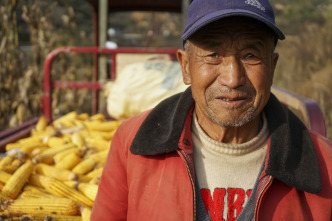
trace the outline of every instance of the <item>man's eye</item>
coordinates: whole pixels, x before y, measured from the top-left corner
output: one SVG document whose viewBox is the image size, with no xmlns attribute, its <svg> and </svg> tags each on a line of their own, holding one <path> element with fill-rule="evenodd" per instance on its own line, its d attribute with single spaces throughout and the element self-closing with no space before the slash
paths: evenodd
<svg viewBox="0 0 332 221">
<path fill-rule="evenodd" d="M 250 53 L 251 54 L 247 54 L 246 57 L 247 59 L 251 59 L 258 58 L 256 56 Z"/>
<path fill-rule="evenodd" d="M 212 54 L 207 54 L 209 55 L 205 56 L 205 61 L 206 63 L 214 65 L 214 64 L 218 64 L 222 62 L 222 56 L 220 54 L 216 53 L 210 53 Z"/>
<path fill-rule="evenodd" d="M 251 53 L 249 53 L 245 55 L 243 61 L 244 63 L 251 64 L 257 64 L 261 62 L 261 59 L 257 56 Z"/>
<path fill-rule="evenodd" d="M 219 56 L 219 54 L 215 53 L 213 53 L 209 55 L 207 56 L 213 58 L 218 58 Z"/>
</svg>

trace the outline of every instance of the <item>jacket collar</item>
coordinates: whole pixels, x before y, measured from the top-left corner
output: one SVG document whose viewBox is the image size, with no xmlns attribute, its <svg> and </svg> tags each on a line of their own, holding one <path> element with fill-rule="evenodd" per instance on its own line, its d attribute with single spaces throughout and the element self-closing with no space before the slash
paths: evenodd
<svg viewBox="0 0 332 221">
<path fill-rule="evenodd" d="M 312 193 L 320 192 L 321 186 L 320 172 L 318 159 L 309 133 L 304 124 L 287 108 L 279 102 L 272 93 L 264 110 L 267 117 L 270 134 L 270 148 L 266 173 L 289 185 L 301 190 Z M 165 100 L 155 107 L 147 117 L 138 131 L 132 143 L 130 149 L 133 154 L 144 155 L 153 155 L 170 152 L 177 150 L 185 121 L 188 113 L 194 104 L 190 86 L 185 92 L 173 96 Z"/>
</svg>

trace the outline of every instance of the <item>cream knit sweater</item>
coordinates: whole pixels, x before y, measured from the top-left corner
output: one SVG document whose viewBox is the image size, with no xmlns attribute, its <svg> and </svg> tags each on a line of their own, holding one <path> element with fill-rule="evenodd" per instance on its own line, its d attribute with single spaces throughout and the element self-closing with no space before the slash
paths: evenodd
<svg viewBox="0 0 332 221">
<path fill-rule="evenodd" d="M 243 209 L 250 195 L 260 171 L 267 149 L 268 135 L 267 120 L 263 115 L 263 127 L 257 136 L 248 142 L 241 144 L 229 144 L 216 141 L 210 138 L 202 129 L 198 123 L 196 115 L 194 112 L 193 117 L 192 129 L 194 148 L 194 162 L 196 174 L 202 197 L 204 201 L 205 207 L 212 220 L 235 220 Z"/>
</svg>

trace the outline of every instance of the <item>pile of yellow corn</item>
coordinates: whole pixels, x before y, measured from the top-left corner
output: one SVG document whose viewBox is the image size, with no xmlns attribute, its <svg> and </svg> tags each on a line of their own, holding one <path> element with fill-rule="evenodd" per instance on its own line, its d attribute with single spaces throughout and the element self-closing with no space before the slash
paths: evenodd
<svg viewBox="0 0 332 221">
<path fill-rule="evenodd" d="M 121 121 L 106 121 L 104 115 L 98 114 L 92 116 L 71 112 L 48 124 L 44 116 L 40 117 L 35 127 L 31 132 L 31 136 L 6 145 L 6 152 L 0 160 L 0 220 L 68 220 L 72 221 L 79 220 L 90 220 L 91 209 L 97 193 L 99 181 L 110 146 L 111 140 Z"/>
</svg>

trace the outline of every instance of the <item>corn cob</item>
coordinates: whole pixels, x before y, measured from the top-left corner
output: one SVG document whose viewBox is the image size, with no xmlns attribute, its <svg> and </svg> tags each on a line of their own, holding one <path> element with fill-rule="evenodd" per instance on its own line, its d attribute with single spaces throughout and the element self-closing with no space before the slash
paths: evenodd
<svg viewBox="0 0 332 221">
<path fill-rule="evenodd" d="M 15 143 L 10 143 L 6 144 L 5 149 L 7 152 L 11 150 L 21 148 L 22 144 L 21 144 L 17 142 Z"/>
<path fill-rule="evenodd" d="M 80 148 L 75 147 L 68 149 L 58 153 L 55 155 L 54 155 L 53 159 L 56 165 L 59 162 L 65 157 L 72 153 L 76 153 L 76 155 L 81 156 L 79 157 L 83 156 L 84 152 L 85 152 L 84 148 Z"/>
<path fill-rule="evenodd" d="M 30 183 L 34 185 L 40 185 L 45 188 L 48 192 L 56 196 L 62 197 L 66 197 L 71 199 L 84 206 L 92 207 L 93 203 L 93 201 L 91 200 L 83 194 L 73 188 L 70 187 L 61 181 L 57 179 L 40 175 L 33 175 L 29 180 Z"/>
<path fill-rule="evenodd" d="M 48 124 L 48 122 L 45 116 L 43 114 L 38 120 L 38 121 L 35 127 L 35 131 L 44 131 Z"/>
<path fill-rule="evenodd" d="M 42 163 L 52 164 L 54 162 L 53 159 L 54 155 L 55 155 L 60 152 L 64 150 L 69 149 L 73 147 L 75 147 L 75 145 L 71 143 L 69 143 L 62 146 L 48 149 L 33 158 L 33 162 L 37 163 L 41 162 Z"/>
<path fill-rule="evenodd" d="M 32 159 L 38 155 L 44 152 L 44 151 L 49 149 L 50 148 L 46 146 L 43 146 L 35 148 L 30 152 L 32 153 L 28 154 L 31 159 L 32 157 Z"/>
<path fill-rule="evenodd" d="M 31 136 L 33 137 L 28 137 L 20 139 L 18 142 L 18 143 L 22 144 L 37 143 L 42 143 L 42 141 L 41 137 L 37 136 Z"/>
<path fill-rule="evenodd" d="M 89 183 L 93 178 L 85 176 L 86 175 L 79 175 L 78 181 L 80 182 Z"/>
<path fill-rule="evenodd" d="M 96 164 L 95 160 L 87 158 L 83 160 L 72 169 L 73 172 L 79 175 L 83 175 L 89 172 L 93 169 Z"/>
<path fill-rule="evenodd" d="M 72 120 L 72 121 L 75 126 L 74 126 L 76 129 L 76 131 L 73 131 L 73 133 L 81 130 L 85 128 L 84 121 L 77 119 L 76 119 Z"/>
<path fill-rule="evenodd" d="M 77 132 L 81 135 L 80 136 L 84 138 L 87 137 L 91 136 L 90 131 L 86 128 L 84 129 L 83 129 Z"/>
<path fill-rule="evenodd" d="M 21 152 L 26 154 L 30 154 L 34 149 L 42 147 L 47 147 L 47 145 L 43 143 L 30 143 L 26 144 L 20 146 L 22 147 L 19 148 Z"/>
<path fill-rule="evenodd" d="M 76 189 L 77 189 L 79 182 L 77 181 L 63 181 L 63 183 L 64 183 L 70 187 Z"/>
<path fill-rule="evenodd" d="M 97 164 L 95 168 L 103 168 L 106 161 L 106 158 L 103 158 L 98 161 L 100 162 L 97 162 Z"/>
<path fill-rule="evenodd" d="M 57 128 L 57 126 L 58 128 L 60 124 L 69 124 L 70 120 L 75 119 L 76 119 L 77 115 L 77 112 L 73 111 L 74 112 L 70 112 L 63 116 L 53 121 L 52 124 L 53 125 Z"/>
<path fill-rule="evenodd" d="M 86 158 L 89 158 L 95 160 L 97 162 L 99 162 L 106 159 L 108 154 L 109 150 L 104 150 L 97 152 L 93 154 L 86 156 Z"/>
<path fill-rule="evenodd" d="M 117 129 L 122 122 L 120 121 L 111 121 L 103 122 L 94 121 L 90 122 L 85 122 L 86 127 L 90 130 L 101 131 L 105 131 L 109 132 Z"/>
<path fill-rule="evenodd" d="M 71 134 L 75 133 L 76 132 L 83 130 L 85 126 L 84 125 L 82 122 L 81 125 L 77 126 L 68 127 L 64 127 L 59 130 L 62 135 L 62 137 L 66 139 L 68 142 L 71 141 Z M 73 124 L 76 122 L 79 122 L 74 120 L 73 123 Z"/>
<path fill-rule="evenodd" d="M 14 159 L 11 163 L 11 164 L 4 166 L 2 170 L 5 172 L 12 174 L 15 170 L 16 171 L 17 168 L 21 166 L 23 162 L 19 159 Z"/>
<path fill-rule="evenodd" d="M 68 144 L 69 142 L 72 143 L 72 134 L 76 132 L 76 130 L 72 131 L 74 132 L 71 131 L 67 133 L 60 132 L 62 133 L 62 137 Z"/>
<path fill-rule="evenodd" d="M 43 187 L 39 186 L 35 186 L 27 184 L 24 187 L 23 191 L 26 192 L 31 192 L 40 193 L 44 194 L 42 193 L 47 193 L 48 195 L 48 193 Z M 31 175 L 29 181 L 33 175 L 34 177 L 34 174 Z"/>
<path fill-rule="evenodd" d="M 93 201 L 95 200 L 97 193 L 98 189 L 98 185 L 94 184 L 86 183 L 79 183 L 77 189 L 81 192 L 86 196 Z"/>
<path fill-rule="evenodd" d="M 46 127 L 43 131 L 39 131 L 33 130 L 31 132 L 31 136 L 36 137 L 37 137 L 41 138 L 44 143 L 47 139 L 48 137 L 52 137 L 52 136 L 56 135 L 57 132 L 53 126 L 46 126 Z M 45 138 L 46 140 L 44 140 Z"/>
<path fill-rule="evenodd" d="M 23 191 L 20 195 L 19 197 L 22 198 L 56 198 L 57 196 L 52 195 L 48 193 L 39 192 Z"/>
<path fill-rule="evenodd" d="M 87 113 L 84 113 L 77 115 L 76 119 L 83 121 L 88 120 L 89 119 L 89 115 Z"/>
<path fill-rule="evenodd" d="M 104 121 L 105 120 L 105 116 L 103 114 L 99 113 L 98 113 L 94 115 L 93 115 L 88 119 L 91 121 Z"/>
<path fill-rule="evenodd" d="M 12 218 L 15 218 L 6 211 L 2 211 L 2 208 L 0 214 L 1 221 L 4 220 L 9 220 L 11 221 L 14 220 L 12 221 L 16 220 Z"/>
<path fill-rule="evenodd" d="M 74 167 L 80 162 L 81 162 L 82 158 L 80 158 L 76 153 L 72 153 L 66 156 L 54 166 L 57 168 L 66 169 L 70 170 Z"/>
<path fill-rule="evenodd" d="M 39 131 L 33 129 L 32 134 L 35 138 L 29 139 L 25 138 L 11 145 L 14 148 L 20 148 L 22 152 L 28 153 L 31 158 L 33 158 L 33 162 L 42 162 L 50 165 L 45 166 L 55 169 L 55 165 L 51 166 L 54 163 L 61 165 L 60 161 L 55 159 L 60 159 L 64 156 L 68 156 L 71 151 L 59 153 L 58 152 L 61 146 L 71 145 L 80 160 L 83 166 L 85 161 L 90 162 L 89 166 L 94 165 L 92 172 L 79 172 L 79 164 L 73 170 L 84 175 L 79 175 L 80 182 L 83 180 L 97 187 L 103 168 L 100 168 L 106 160 L 111 140 L 114 134 L 115 128 L 108 132 L 107 124 L 103 124 L 104 117 L 98 115 L 89 119 L 86 114 L 75 118 L 75 112 L 72 116 L 61 120 L 58 126 L 71 126 L 76 128 L 68 128 L 57 130 L 51 125 Z M 78 181 L 60 181 L 49 177 L 52 181 L 47 181 L 55 184 L 46 185 L 45 180 L 41 181 L 36 186 L 26 185 L 18 198 L 49 197 L 66 197 L 71 199 L 91 210 L 93 204 L 94 194 L 88 196 L 88 190 L 84 190 L 88 184 L 78 183 Z M 108 142 L 107 148 L 105 145 L 99 148 L 85 146 L 85 142 L 79 138 L 92 138 L 97 138 L 102 141 Z M 102 128 L 93 130 L 82 129 L 82 126 L 87 124 L 104 125 Z M 29 183 L 35 185 L 34 182 L 44 176 L 34 174 L 30 175 Z M 36 220 L 40 219 L 44 220 L 46 216 L 41 216 L 30 214 L 31 219 Z M 2 179 L 0 171 L 0 182 L 9 180 L 11 175 L 7 173 Z M 36 173 L 49 174 L 40 171 L 40 166 L 36 166 Z M 81 218 L 77 216 L 70 216 L 73 221 L 75 217 Z M 76 148 L 83 145 L 83 150 Z M 45 146 L 50 143 L 51 149 Z M 62 218 L 56 217 L 57 219 L 66 220 L 66 218 Z M 53 135 L 60 136 L 54 139 Z M 79 189 L 77 184 L 82 184 Z M 60 176 L 53 175 L 59 179 Z M 52 155 L 52 160 L 48 159 Z M 56 220 L 54 216 L 51 220 Z M 106 148 L 101 152 L 100 149 Z M 44 193 L 47 189 L 47 194 Z"/>
<path fill-rule="evenodd" d="M 0 170 L 3 170 L 4 167 L 11 164 L 11 163 L 14 159 L 14 156 L 12 155 L 8 155 L 4 157 L 0 162 Z"/>
<path fill-rule="evenodd" d="M 69 142 L 66 141 L 68 140 L 66 140 L 61 137 L 49 137 L 47 141 L 47 145 L 52 148 L 55 148 L 63 145 Z"/>
<path fill-rule="evenodd" d="M 41 175 L 43 175 L 53 177 L 63 181 L 70 180 L 74 180 L 78 179 L 78 176 L 73 172 L 65 169 L 57 168 L 56 167 L 45 164 L 40 163 L 35 166 L 35 172 Z"/>
<path fill-rule="evenodd" d="M 86 177 L 93 178 L 97 176 L 100 176 L 102 174 L 103 170 L 103 168 L 97 168 L 99 169 L 95 169 L 89 173 L 85 175 Z"/>
<path fill-rule="evenodd" d="M 91 213 L 91 211 L 92 213 L 91 208 L 87 207 L 81 207 L 80 209 L 82 220 L 83 221 L 90 221 Z"/>
<path fill-rule="evenodd" d="M 80 148 L 84 146 L 85 144 L 85 142 L 83 138 L 79 132 L 76 132 L 72 134 L 72 142 L 78 146 Z"/>
<path fill-rule="evenodd" d="M 5 183 L 9 180 L 12 175 L 4 171 L 0 170 L 0 182 Z"/>
<path fill-rule="evenodd" d="M 109 140 L 111 140 L 114 136 L 114 135 L 117 130 L 113 130 L 113 131 L 106 133 L 101 133 L 101 135 L 102 135 L 104 139 Z"/>
<path fill-rule="evenodd" d="M 11 198 L 1 193 L 0 194 L 0 201 L 11 200 Z"/>
<path fill-rule="evenodd" d="M 116 130 L 110 132 L 100 131 L 89 131 L 89 136 L 86 136 L 86 138 L 88 137 L 92 137 L 96 139 L 98 138 L 99 140 L 99 138 L 103 139 L 107 141 L 111 141 L 111 140 L 113 137 Z"/>
<path fill-rule="evenodd" d="M 5 184 L 4 183 L 0 183 L 0 192 L 1 192 Z"/>
<path fill-rule="evenodd" d="M 79 208 L 77 203 L 70 199 L 66 198 L 22 198 L 11 201 L 5 201 L 1 206 L 11 214 L 21 215 L 28 214 L 43 214 L 47 215 L 47 214 L 70 215 L 76 215 L 80 213 Z"/>
<path fill-rule="evenodd" d="M 105 140 L 101 138 L 97 139 L 99 138 L 93 138 L 89 137 L 85 139 L 86 141 L 87 146 L 95 148 L 99 151 L 105 150 L 109 150 L 110 146 L 110 142 Z"/>
<path fill-rule="evenodd" d="M 47 177 L 42 175 L 35 174 L 31 174 L 31 176 L 29 178 L 28 182 L 29 186 L 33 187 L 37 187 L 39 189 L 44 189 L 48 192 L 45 188 L 44 182 L 45 184 L 45 179 L 49 177 Z M 54 178 L 49 178 L 52 179 L 56 179 Z"/>
<path fill-rule="evenodd" d="M 78 180 L 81 182 L 86 182 L 86 183 L 90 182 L 95 184 L 98 183 L 99 183 L 99 179 L 102 173 L 103 169 L 104 168 L 98 168 L 96 169 L 95 169 L 89 173 L 85 175 L 80 175 Z M 95 181 L 92 181 L 93 180 Z"/>
<path fill-rule="evenodd" d="M 73 120 L 71 119 L 67 119 L 69 120 L 65 120 L 60 122 L 55 125 L 55 128 L 61 131 L 61 133 L 67 133 L 69 132 L 65 132 L 63 131 L 67 131 L 68 128 L 71 132 L 75 126 L 75 124 Z"/>
<path fill-rule="evenodd" d="M 32 215 L 25 215 L 21 216 L 19 220 L 21 221 L 24 220 L 29 221 L 27 220 L 36 221 L 82 221 L 82 220 L 81 216 L 76 216 L 78 215 L 73 216 L 65 215 L 50 215 L 34 214 Z"/>
<path fill-rule="evenodd" d="M 18 168 L 10 178 L 5 185 L 2 191 L 3 194 L 10 197 L 10 198 L 15 199 L 27 181 L 29 177 L 32 172 L 33 168 L 31 161 L 26 161 L 23 165 Z"/>
<path fill-rule="evenodd" d="M 85 195 L 70 187 L 60 181 L 56 181 L 54 182 L 48 183 L 45 188 L 51 193 L 58 196 L 66 197 L 72 199 L 78 203 L 85 206 L 92 207 L 93 205 L 93 201 L 89 198 L 85 196 Z"/>
<path fill-rule="evenodd" d="M 99 175 L 93 178 L 88 182 L 91 184 L 97 184 L 98 185 L 100 181 L 101 175 Z"/>
</svg>

